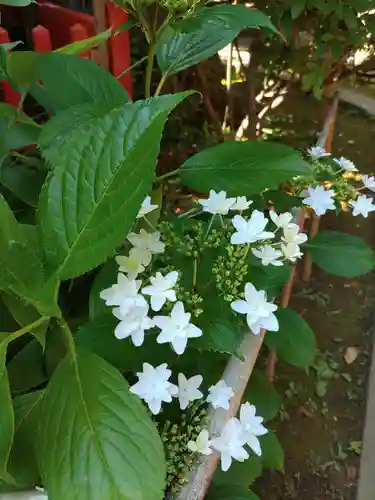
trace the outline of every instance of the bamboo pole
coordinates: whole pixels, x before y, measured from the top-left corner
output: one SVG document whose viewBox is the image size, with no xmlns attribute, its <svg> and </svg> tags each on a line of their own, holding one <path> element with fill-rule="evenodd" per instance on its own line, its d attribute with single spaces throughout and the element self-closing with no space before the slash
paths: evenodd
<svg viewBox="0 0 375 500">
<path fill-rule="evenodd" d="M 210 410 L 208 417 L 210 424 L 210 434 L 215 437 L 218 436 L 222 428 L 228 419 L 236 415 L 241 402 L 242 397 L 253 369 L 266 332 L 263 329 L 259 335 L 255 335 L 251 332 L 246 333 L 243 341 L 241 345 L 240 352 L 238 357 L 232 356 L 229 361 L 222 378 L 228 386 L 232 387 L 234 391 L 234 395 L 231 399 L 229 411 L 220 408 L 216 410 Z M 203 455 L 195 468 L 190 471 L 188 482 L 173 498 L 176 500 L 203 500 L 210 484 L 212 478 L 215 472 L 219 459 L 219 454 L 215 452 L 207 457 Z"/>
<path fill-rule="evenodd" d="M 332 150 L 334 133 L 337 115 L 339 100 L 339 96 L 337 92 L 334 97 L 326 118 L 323 129 L 318 140 L 317 145 L 324 148 L 329 154 Z M 312 271 L 312 261 L 309 252 L 306 252 L 304 260 L 302 274 L 302 280 L 305 282 L 310 282 Z M 312 213 L 312 220 L 309 235 L 309 239 L 313 238 L 319 233 L 320 217 Z"/>
</svg>

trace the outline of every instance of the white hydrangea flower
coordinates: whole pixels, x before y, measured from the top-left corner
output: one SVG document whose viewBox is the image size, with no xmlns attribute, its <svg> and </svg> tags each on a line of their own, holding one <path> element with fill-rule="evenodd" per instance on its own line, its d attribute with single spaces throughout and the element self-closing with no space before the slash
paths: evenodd
<svg viewBox="0 0 375 500">
<path fill-rule="evenodd" d="M 129 233 L 127 237 L 128 241 L 135 247 L 139 250 L 142 255 L 143 253 L 142 264 L 146 266 L 150 263 L 151 259 L 151 254 L 163 253 L 165 249 L 165 244 L 160 241 L 160 232 L 156 231 L 152 233 L 148 233 L 143 229 L 141 229 L 139 234 L 135 233 Z"/>
<path fill-rule="evenodd" d="M 214 214 L 227 215 L 230 209 L 235 202 L 237 198 L 227 198 L 227 195 L 225 191 L 221 191 L 217 194 L 214 190 L 210 190 L 208 199 L 199 199 L 198 202 L 202 207 L 203 211 L 210 212 L 208 213 Z"/>
<path fill-rule="evenodd" d="M 216 409 L 219 408 L 223 408 L 228 410 L 230 405 L 230 400 L 234 394 L 233 389 L 226 384 L 224 380 L 220 380 L 213 386 L 209 387 L 209 394 L 206 400 L 209 403 Z"/>
<path fill-rule="evenodd" d="M 375 192 L 375 178 L 374 176 L 362 175 L 360 177 L 363 183 L 364 187 L 374 192 Z"/>
<path fill-rule="evenodd" d="M 147 303 L 144 297 L 138 293 L 138 291 L 141 285 L 141 280 L 130 279 L 122 273 L 118 273 L 117 278 L 117 283 L 106 289 L 100 292 L 100 298 L 104 300 L 107 306 L 118 306 L 122 314 L 126 314 L 133 306 L 145 306 Z"/>
<path fill-rule="evenodd" d="M 241 405 L 240 410 L 240 421 L 243 428 L 245 434 L 246 442 L 254 452 L 256 455 L 261 456 L 262 452 L 259 440 L 257 436 L 261 436 L 267 434 L 268 430 L 262 425 L 264 419 L 260 416 L 256 416 L 256 407 L 247 402 L 247 403 Z"/>
<path fill-rule="evenodd" d="M 282 213 L 278 215 L 275 210 L 270 210 L 269 215 L 272 221 L 277 227 L 278 228 L 287 228 L 291 223 L 293 219 L 293 215 L 292 214 L 288 212 Z"/>
<path fill-rule="evenodd" d="M 353 162 L 348 159 L 344 157 L 339 157 L 341 158 L 334 158 L 334 160 L 333 161 L 341 168 L 348 172 L 357 172 L 358 170 Z"/>
<path fill-rule="evenodd" d="M 307 241 L 308 237 L 305 233 L 300 232 L 300 227 L 296 224 L 289 224 L 288 226 L 283 228 L 283 235 L 281 239 L 284 243 L 289 244 L 301 245 L 302 244 Z"/>
<path fill-rule="evenodd" d="M 126 273 L 129 279 L 134 279 L 141 273 L 145 270 L 145 266 L 143 264 L 144 257 L 134 248 L 130 251 L 129 256 L 125 256 L 121 255 L 116 256 L 116 261 L 119 267 L 119 272 Z M 151 259 L 151 253 L 150 255 L 150 261 Z"/>
<path fill-rule="evenodd" d="M 266 245 L 259 248 L 260 249 L 252 248 L 252 252 L 257 258 L 261 259 L 262 265 L 266 266 L 271 265 L 276 266 L 281 266 L 284 264 L 280 260 L 276 260 L 283 256 L 283 253 L 270 245 Z"/>
<path fill-rule="evenodd" d="M 122 314 L 120 308 L 115 308 L 113 311 L 114 316 L 120 320 L 120 322 L 115 329 L 115 337 L 119 339 L 124 339 L 128 337 L 131 337 L 133 344 L 138 347 L 143 344 L 145 331 L 155 326 L 152 320 L 149 316 L 148 318 L 149 307 L 147 303 L 143 305 L 131 307 L 125 314 Z"/>
<path fill-rule="evenodd" d="M 189 338 L 193 338 L 200 337 L 203 333 L 201 329 L 190 323 L 191 314 L 186 312 L 185 312 L 183 303 L 179 300 L 174 306 L 171 312 L 170 316 L 156 316 L 153 318 L 155 325 L 161 329 L 161 331 L 156 340 L 161 344 L 170 342 L 175 352 L 180 355 L 185 351 L 187 344 Z"/>
<path fill-rule="evenodd" d="M 199 453 L 207 456 L 212 454 L 211 442 L 209 438 L 209 434 L 207 430 L 203 429 L 201 431 L 197 437 L 196 441 L 189 441 L 187 445 L 188 449 L 193 452 L 195 453 Z"/>
<path fill-rule="evenodd" d="M 136 218 L 138 219 L 144 217 L 144 216 L 158 208 L 159 205 L 156 204 L 156 205 L 151 204 L 151 197 L 149 196 L 147 196 L 143 202 L 141 206 L 140 210 Z"/>
<path fill-rule="evenodd" d="M 252 200 L 246 200 L 248 199 L 244 196 L 238 196 L 235 201 L 230 208 L 230 210 L 241 211 L 241 212 L 246 210 L 250 207 L 253 202 Z"/>
<path fill-rule="evenodd" d="M 188 380 L 185 375 L 179 372 L 178 377 L 178 390 L 179 388 L 178 396 L 181 410 L 185 410 L 191 401 L 203 398 L 203 393 L 198 390 L 203 381 L 202 375 L 197 375 L 190 377 Z"/>
<path fill-rule="evenodd" d="M 219 437 L 212 439 L 212 445 L 221 455 L 221 467 L 223 471 L 227 471 L 232 463 L 232 458 L 238 461 L 242 462 L 250 457 L 244 446 L 246 443 L 246 438 L 240 421 L 236 418 L 230 418 L 222 429 Z"/>
<path fill-rule="evenodd" d="M 311 207 L 318 216 L 324 215 L 327 210 L 335 210 L 335 206 L 333 198 L 332 198 L 335 193 L 334 190 L 325 190 L 323 186 L 317 186 L 316 188 L 312 187 L 308 187 L 308 196 L 303 200 L 303 204 L 311 206 Z"/>
<path fill-rule="evenodd" d="M 160 311 L 163 306 L 167 300 L 174 302 L 177 300 L 175 290 L 172 289 L 176 285 L 178 278 L 178 271 L 173 271 L 164 276 L 159 272 L 156 273 L 155 277 L 150 277 L 151 285 L 147 286 L 142 289 L 143 294 L 151 296 L 150 302 L 151 304 L 151 308 L 155 311 Z"/>
<path fill-rule="evenodd" d="M 373 203 L 373 199 L 364 195 L 360 195 L 356 200 L 351 200 L 350 199 L 349 204 L 353 209 L 353 213 L 352 211 L 353 216 L 356 216 L 361 215 L 366 218 L 367 218 L 369 213 L 375 210 L 375 206 Z"/>
<path fill-rule="evenodd" d="M 259 334 L 262 328 L 272 331 L 278 331 L 279 327 L 278 321 L 273 312 L 277 310 L 277 306 L 275 304 L 267 302 L 266 292 L 262 290 L 258 291 L 251 283 L 246 283 L 245 288 L 245 300 L 238 300 L 231 303 L 231 308 L 235 311 L 241 314 L 246 314 L 246 320 L 250 329 L 255 335 Z"/>
<path fill-rule="evenodd" d="M 237 231 L 231 237 L 231 244 L 240 244 L 253 243 L 261 240 L 274 238 L 274 233 L 265 231 L 264 230 L 268 222 L 268 220 L 263 213 L 254 209 L 249 220 L 244 219 L 242 216 L 238 215 L 234 216 L 232 220 L 233 225 Z"/>
<path fill-rule="evenodd" d="M 318 160 L 319 158 L 326 157 L 331 155 L 332 154 L 328 152 L 327 153 L 325 149 L 319 146 L 313 146 L 307 150 L 308 153 L 314 161 Z"/>
<path fill-rule="evenodd" d="M 172 396 L 176 396 L 178 393 L 178 387 L 168 381 L 172 373 L 165 362 L 156 368 L 148 363 L 143 363 L 143 372 L 138 372 L 137 375 L 139 381 L 129 388 L 131 392 L 137 395 L 147 403 L 152 413 L 156 415 L 160 412 L 162 402 L 170 403 L 172 400 Z"/>
<path fill-rule="evenodd" d="M 284 257 L 293 263 L 295 263 L 297 259 L 302 258 L 303 254 L 300 249 L 299 245 L 298 245 L 294 243 L 288 243 L 286 244 L 282 244 L 281 247 Z"/>
</svg>

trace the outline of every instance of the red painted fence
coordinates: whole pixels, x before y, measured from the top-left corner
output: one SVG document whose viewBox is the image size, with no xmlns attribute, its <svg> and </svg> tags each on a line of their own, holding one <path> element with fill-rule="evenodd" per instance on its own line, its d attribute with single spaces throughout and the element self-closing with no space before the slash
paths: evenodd
<svg viewBox="0 0 375 500">
<path fill-rule="evenodd" d="M 85 39 L 95 34 L 93 17 L 87 14 L 81 13 L 47 2 L 40 2 L 37 7 L 36 16 L 37 24 L 32 30 L 32 37 L 33 47 L 36 52 L 48 52 L 73 42 Z M 115 77 L 119 76 L 123 71 L 130 67 L 130 45 L 129 34 L 126 30 L 116 36 L 112 35 L 108 42 L 110 70 Z M 107 25 L 112 28 L 113 34 L 127 19 L 127 14 L 111 1 L 106 4 Z M 2 89 L 5 101 L 10 104 L 18 106 L 20 99 L 20 95 L 12 89 L 8 82 L 0 80 L 0 90 Z M 132 97 L 132 83 L 130 71 L 119 79 L 120 82 Z M 8 32 L 0 25 L 0 43 L 7 43 L 11 41 Z M 92 55 L 89 50 L 80 56 L 90 59 Z M 14 13 L 10 12 L 10 21 L 13 25 L 18 21 L 11 18 Z"/>
</svg>

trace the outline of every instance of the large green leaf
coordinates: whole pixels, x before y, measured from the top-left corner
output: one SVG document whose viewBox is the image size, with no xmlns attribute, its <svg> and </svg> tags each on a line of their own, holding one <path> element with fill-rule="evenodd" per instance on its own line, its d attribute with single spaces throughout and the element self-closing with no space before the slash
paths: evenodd
<svg viewBox="0 0 375 500">
<path fill-rule="evenodd" d="M 118 321 L 107 309 L 108 313 L 80 327 L 75 337 L 75 341 L 78 347 L 94 352 L 111 364 L 122 370 L 140 371 L 142 367 L 142 362 L 148 362 L 154 365 L 158 365 L 164 362 L 171 363 L 177 356 L 168 344 L 156 344 L 156 335 L 152 332 L 146 335 L 144 343 L 139 347 L 134 346 L 131 342 L 129 338 L 120 340 L 115 337 L 114 331 Z"/>
<path fill-rule="evenodd" d="M 18 198 L 30 206 L 36 207 L 38 203 L 39 195 L 46 176 L 45 172 L 37 168 L 34 164 L 32 160 L 30 162 L 26 161 L 22 163 L 11 158 L 7 158 L 0 166 L 0 184 L 10 191 Z"/>
<path fill-rule="evenodd" d="M 275 28 L 268 17 L 260 11 L 249 9 L 242 5 L 217 5 L 212 7 L 199 9 L 196 13 L 184 20 L 171 24 L 161 38 L 157 46 L 157 58 L 159 66 L 163 74 L 174 74 L 213 55 L 230 43 L 243 28 L 257 28 L 264 27 L 276 32 Z"/>
<path fill-rule="evenodd" d="M 313 262 L 330 274 L 337 276 L 349 278 L 356 277 L 371 271 L 374 267 L 375 263 L 375 257 L 373 252 L 359 237 L 343 233 L 332 231 L 322 231 L 315 237 L 304 245 L 310 252 Z"/>
<path fill-rule="evenodd" d="M 260 260 L 252 256 L 251 257 L 247 276 L 249 281 L 258 289 L 266 291 L 269 298 L 278 295 L 284 285 L 288 280 L 290 276 L 290 272 L 291 268 L 290 265 L 285 264 L 279 267 L 261 265 Z"/>
<path fill-rule="evenodd" d="M 127 383 L 116 369 L 94 354 L 81 352 L 76 357 L 68 356 L 55 371 L 42 401 L 37 451 L 43 482 L 52 500 L 101 500 L 105 499 L 128 500 L 154 500 L 162 498 L 163 494 L 165 474 L 164 451 L 157 429 L 140 400 L 130 392 Z"/>
<path fill-rule="evenodd" d="M 237 486 L 248 487 L 262 474 L 262 465 L 260 457 L 253 454 L 243 462 L 233 461 L 228 471 L 224 472 L 218 467 L 213 477 L 213 485 L 219 488 L 223 488 L 226 486 Z"/>
<path fill-rule="evenodd" d="M 10 360 L 7 366 L 9 381 L 12 393 L 22 393 L 34 388 L 39 387 L 47 381 L 47 377 L 44 369 L 43 348 L 37 339 L 32 339 Z"/>
<path fill-rule="evenodd" d="M 309 174 L 310 166 L 303 160 L 298 152 L 290 147 L 275 143 L 256 141 L 237 142 L 237 141 L 223 143 L 205 150 L 188 159 L 180 169 L 180 175 L 183 183 L 190 188 L 202 192 L 207 192 L 211 189 L 218 191 L 223 190 L 232 195 L 241 195 L 248 196 L 259 193 L 267 188 L 272 189 L 278 187 L 279 183 L 290 180 L 297 175 Z"/>
<path fill-rule="evenodd" d="M 32 0 L 1 0 L 0 3 L 1 4 L 13 7 L 24 7 L 30 5 L 32 2 Z"/>
<path fill-rule="evenodd" d="M 0 332 L 0 405 L 1 409 L 0 414 L 0 479 L 9 480 L 8 466 L 8 462 L 14 435 L 14 416 L 8 378 L 5 362 L 8 343 L 11 339 L 11 336 Z"/>
<path fill-rule="evenodd" d="M 112 33 L 112 29 L 111 28 L 107 30 L 85 39 L 73 42 L 71 44 L 63 46 L 56 50 L 56 52 L 71 55 L 78 55 L 90 50 L 96 47 L 102 43 L 109 39 Z"/>
<path fill-rule="evenodd" d="M 9 472 L 17 483 L 25 487 L 31 487 L 38 483 L 39 479 L 39 472 L 35 452 L 35 447 L 37 444 L 35 437 L 38 419 L 38 411 L 44 392 L 42 391 L 36 391 L 31 393 L 16 397 L 13 401 L 15 424 L 14 440 L 9 459 Z"/>
<path fill-rule="evenodd" d="M 206 298 L 204 311 L 197 323 L 203 332 L 202 336 L 191 341 L 190 345 L 198 349 L 208 350 L 230 354 L 237 354 L 241 342 L 243 338 L 243 334 L 238 320 L 232 313 L 227 303 L 220 297 L 212 297 Z"/>
<path fill-rule="evenodd" d="M 263 467 L 264 468 L 276 469 L 282 471 L 284 470 L 284 452 L 282 447 L 275 433 L 270 430 L 268 433 L 260 437 L 259 438 L 261 446 L 262 454 L 261 459 Z"/>
<path fill-rule="evenodd" d="M 23 327 L 37 320 L 40 316 L 33 306 L 29 304 L 24 303 L 22 299 L 12 295 L 4 295 L 3 300 L 6 305 L 13 316 L 20 326 Z M 45 338 L 48 327 L 48 323 L 47 321 L 41 325 L 30 332 L 35 336 L 44 348 L 45 342 Z"/>
<path fill-rule="evenodd" d="M 119 267 L 115 259 L 110 259 L 104 264 L 95 277 L 94 281 L 90 290 L 89 307 L 89 314 L 90 320 L 94 320 L 108 313 L 108 306 L 106 306 L 104 301 L 100 297 L 100 292 L 114 284 L 117 280 L 118 269 Z"/>
<path fill-rule="evenodd" d="M 101 264 L 123 240 L 131 227 L 142 202 L 151 189 L 163 126 L 170 111 L 190 93 L 186 92 L 140 101 L 109 110 L 106 102 L 91 107 L 85 106 L 66 110 L 63 121 L 60 114 L 47 125 L 42 135 L 40 146 L 45 157 L 53 166 L 52 173 L 42 191 L 39 208 L 39 223 L 46 255 L 50 268 L 57 271 L 62 279 L 72 278 Z"/>
<path fill-rule="evenodd" d="M 23 51 L 16 51 L 9 55 L 7 66 L 8 73 L 12 80 L 21 85 L 31 85 L 41 80 L 48 94 L 52 96 L 55 103 L 61 110 L 78 104 L 98 102 L 106 100 L 110 100 L 119 105 L 129 102 L 128 94 L 115 77 L 91 60 L 59 52 L 39 53 Z"/>
<path fill-rule="evenodd" d="M 243 397 L 244 401 L 247 401 L 256 406 L 257 410 L 257 414 L 261 415 L 266 420 L 271 420 L 277 415 L 280 408 L 281 401 L 281 397 L 273 386 L 262 372 L 256 369 L 253 371 Z"/>
<path fill-rule="evenodd" d="M 247 487 L 234 485 L 218 486 L 213 485 L 209 490 L 207 496 L 207 500 L 260 500 L 258 496 L 251 492 Z"/>
<path fill-rule="evenodd" d="M 24 231 L 24 227 L 18 223 L 4 198 L 0 194 L 0 290 L 9 291 L 31 304 L 42 314 L 49 316 L 58 314 L 58 308 L 56 304 L 56 292 L 58 284 L 56 277 L 45 282 L 44 266 L 40 253 L 38 242 L 35 238 L 29 238 L 31 233 Z"/>
<path fill-rule="evenodd" d="M 292 309 L 280 309 L 276 313 L 279 323 L 279 332 L 267 332 L 265 339 L 265 343 L 270 349 L 274 350 L 281 359 L 295 366 L 303 368 L 307 368 L 313 364 L 316 352 L 316 342 L 314 333 L 307 323 L 297 312 Z"/>
</svg>

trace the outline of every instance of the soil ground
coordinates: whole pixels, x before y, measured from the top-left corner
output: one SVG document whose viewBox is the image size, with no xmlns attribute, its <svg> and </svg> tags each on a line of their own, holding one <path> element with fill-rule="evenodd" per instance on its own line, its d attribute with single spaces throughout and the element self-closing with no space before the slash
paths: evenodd
<svg viewBox="0 0 375 500">
<path fill-rule="evenodd" d="M 300 311 L 316 333 L 319 352 L 316 364 L 308 373 L 286 367 L 280 363 L 277 368 L 276 386 L 284 398 L 282 415 L 269 426 L 277 430 L 285 452 L 285 473 L 266 472 L 252 489 L 264 500 L 355 500 L 359 470 L 359 462 L 366 401 L 366 382 L 368 374 L 371 350 L 375 299 L 375 286 L 374 273 L 358 279 L 335 279 L 314 268 L 312 281 L 307 285 L 297 280 L 292 300 L 292 306 Z M 302 149 L 314 143 L 321 126 L 321 105 L 315 100 L 293 90 L 269 118 L 266 128 L 272 139 L 281 135 L 283 142 Z M 355 162 L 362 173 L 375 173 L 374 143 L 375 137 L 375 120 L 352 107 L 340 105 L 336 127 L 333 153 L 337 156 L 345 156 Z M 338 218 L 326 216 L 323 221 L 323 227 L 357 235 L 375 249 L 375 225 L 372 218 L 354 217 L 350 214 L 341 214 Z M 358 356 L 349 364 L 343 359 L 348 347 L 351 354 Z"/>
</svg>

